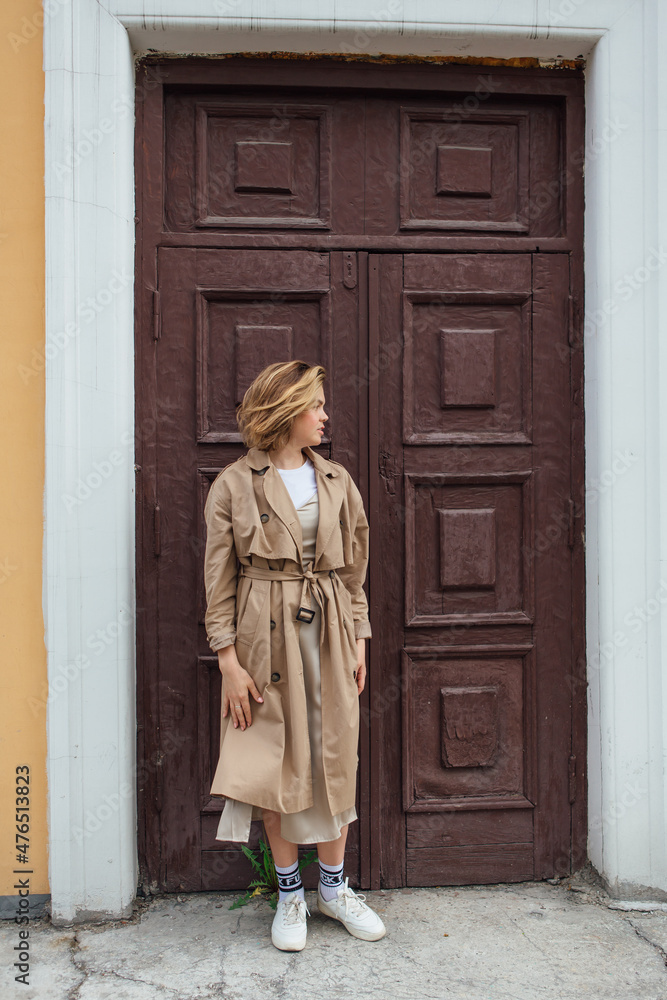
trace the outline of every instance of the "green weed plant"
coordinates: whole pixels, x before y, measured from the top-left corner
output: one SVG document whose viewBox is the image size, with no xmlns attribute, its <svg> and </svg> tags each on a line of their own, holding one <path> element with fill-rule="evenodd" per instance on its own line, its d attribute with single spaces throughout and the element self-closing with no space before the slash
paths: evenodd
<svg viewBox="0 0 667 1000">
<path fill-rule="evenodd" d="M 276 909 L 278 898 L 278 880 L 274 862 L 270 850 L 264 840 L 260 839 L 257 853 L 244 844 L 241 845 L 241 849 L 252 865 L 255 874 L 244 895 L 230 905 L 228 909 L 236 909 L 245 905 L 253 898 L 262 897 L 267 899 L 272 909 Z M 311 850 L 299 860 L 299 871 L 317 860 L 317 851 Z"/>
</svg>

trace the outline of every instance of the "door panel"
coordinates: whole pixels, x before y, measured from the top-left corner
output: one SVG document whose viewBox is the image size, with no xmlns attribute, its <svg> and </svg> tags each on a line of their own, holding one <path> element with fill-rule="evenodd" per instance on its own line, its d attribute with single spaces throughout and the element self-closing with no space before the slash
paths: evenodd
<svg viewBox="0 0 667 1000">
<path fill-rule="evenodd" d="M 246 885 L 250 871 L 239 847 L 214 840 L 223 800 L 208 795 L 218 756 L 221 682 L 216 656 L 207 645 L 204 624 L 205 598 L 202 563 L 205 545 L 204 503 L 211 483 L 221 469 L 244 451 L 235 421 L 235 409 L 254 376 L 269 362 L 296 357 L 328 369 L 327 406 L 331 414 L 320 452 L 345 464 L 359 482 L 359 456 L 355 446 L 365 419 L 354 379 L 359 351 L 358 288 L 344 285 L 345 262 L 342 255 L 299 251 L 221 251 L 161 248 L 159 255 L 160 337 L 157 348 L 158 452 L 158 499 L 161 515 L 158 569 L 159 617 L 158 680 L 161 725 L 173 725 L 194 735 L 176 754 L 164 754 L 161 764 L 162 796 L 160 815 L 162 883 L 167 890 L 227 888 Z M 351 881 L 359 881 L 359 824 L 352 825 L 347 861 Z M 335 357 L 331 348 L 332 323 L 340 330 Z"/>
<path fill-rule="evenodd" d="M 364 214 L 364 97 L 355 96 L 312 95 L 274 88 L 257 96 L 251 88 L 234 87 L 231 94 L 176 90 L 166 97 L 165 124 L 167 134 L 165 211 L 167 228 L 176 231 L 199 230 L 301 230 L 354 232 Z"/>
<path fill-rule="evenodd" d="M 568 321 L 569 263 L 567 255 L 416 255 L 371 257 L 374 342 L 378 355 L 376 445 L 380 471 L 378 539 L 388 554 L 370 587 L 379 589 L 383 618 L 393 625 L 379 630 L 373 687 L 401 692 L 377 717 L 379 744 L 386 747 L 400 730 L 403 751 L 373 758 L 380 787 L 381 884 L 416 885 L 515 880 L 563 873 L 569 866 L 568 726 L 570 694 L 562 679 L 570 645 L 570 549 L 564 523 L 570 495 L 569 408 Z"/>
<path fill-rule="evenodd" d="M 440 95 L 436 98 L 406 94 L 401 98 L 375 99 L 366 114 L 367 134 L 365 232 L 369 234 L 418 233 L 428 237 L 436 233 L 499 235 L 512 239 L 528 234 L 544 238 L 562 234 L 565 217 L 559 172 L 561 121 L 559 107 L 551 101 L 527 101 L 519 95 L 495 94 L 492 76 L 480 73 L 475 81 L 476 93 L 467 95 L 464 109 L 458 95 Z"/>
</svg>

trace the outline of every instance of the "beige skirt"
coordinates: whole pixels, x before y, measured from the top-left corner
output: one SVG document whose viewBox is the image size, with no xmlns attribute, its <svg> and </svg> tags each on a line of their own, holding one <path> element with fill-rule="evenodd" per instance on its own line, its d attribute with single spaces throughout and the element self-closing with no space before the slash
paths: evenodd
<svg viewBox="0 0 667 1000">
<path fill-rule="evenodd" d="M 339 839 L 343 826 L 358 819 L 355 807 L 333 816 L 327 800 L 322 757 L 321 693 L 320 682 L 320 652 L 319 643 L 321 611 L 315 602 L 316 615 L 311 622 L 299 624 L 299 639 L 307 704 L 313 792 L 313 806 L 295 813 L 281 815 L 281 834 L 285 840 L 298 844 L 309 844 Z M 251 820 L 262 819 L 262 809 L 252 804 L 227 798 L 222 812 L 215 839 L 221 841 L 248 842 Z M 297 510 L 302 525 L 304 564 L 314 559 L 316 534 L 319 515 L 318 495 L 316 493 Z"/>
</svg>

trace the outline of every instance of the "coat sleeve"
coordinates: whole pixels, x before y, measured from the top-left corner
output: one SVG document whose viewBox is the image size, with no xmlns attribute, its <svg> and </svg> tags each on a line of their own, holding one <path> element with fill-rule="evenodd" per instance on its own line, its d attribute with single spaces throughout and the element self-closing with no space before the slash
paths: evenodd
<svg viewBox="0 0 667 1000">
<path fill-rule="evenodd" d="M 204 562 L 204 573 L 207 607 L 204 619 L 208 642 L 212 650 L 216 651 L 235 642 L 236 638 L 235 620 L 236 616 L 237 562 L 228 489 L 220 483 L 213 483 L 206 501 L 204 513 L 207 529 L 207 535 Z"/>
<path fill-rule="evenodd" d="M 363 500 L 355 485 L 350 503 L 350 531 L 352 536 L 353 560 L 351 564 L 339 568 L 336 572 L 352 596 L 353 615 L 355 638 L 370 638 L 372 634 L 369 616 L 367 599 L 363 587 L 367 572 L 369 527 L 363 505 Z"/>
</svg>

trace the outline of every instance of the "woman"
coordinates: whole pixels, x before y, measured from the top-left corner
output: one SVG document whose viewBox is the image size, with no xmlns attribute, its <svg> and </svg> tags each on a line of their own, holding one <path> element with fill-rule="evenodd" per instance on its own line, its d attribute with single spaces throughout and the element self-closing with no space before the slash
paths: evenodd
<svg viewBox="0 0 667 1000">
<path fill-rule="evenodd" d="M 281 950 L 298 951 L 305 947 L 307 909 L 297 861 L 298 844 L 316 843 L 320 868 L 318 909 L 343 924 L 353 936 L 376 941 L 386 934 L 382 921 L 342 879 L 347 826 L 356 819 L 355 802 L 359 710 L 358 697 L 365 685 L 365 639 L 371 635 L 366 598 L 363 589 L 368 557 L 368 525 L 360 493 L 346 469 L 312 450 L 321 441 L 326 421 L 323 368 L 295 361 L 271 364 L 260 373 L 245 394 L 236 418 L 249 453 L 227 466 L 213 482 L 204 508 L 207 527 L 205 570 L 207 605 L 205 621 L 209 644 L 218 654 L 223 686 L 219 759 L 210 793 L 227 798 L 216 836 L 221 841 L 248 841 L 251 819 L 263 819 L 279 880 L 279 899 L 272 927 L 272 943 Z"/>
</svg>

